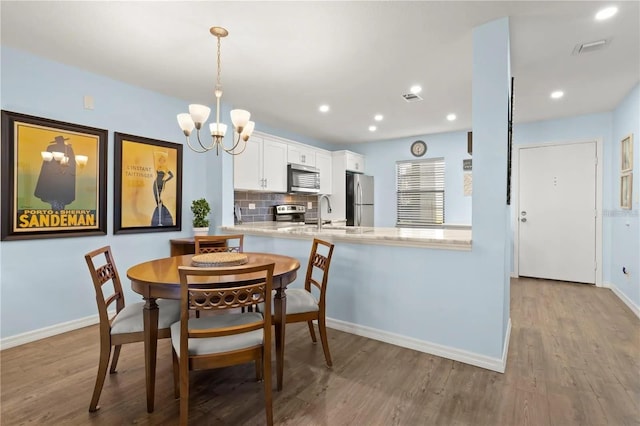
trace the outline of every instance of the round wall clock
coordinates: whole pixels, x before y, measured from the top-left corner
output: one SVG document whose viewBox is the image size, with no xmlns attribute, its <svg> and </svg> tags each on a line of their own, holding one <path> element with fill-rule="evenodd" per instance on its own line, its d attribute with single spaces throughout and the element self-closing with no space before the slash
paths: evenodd
<svg viewBox="0 0 640 426">
<path fill-rule="evenodd" d="M 421 140 L 416 140 L 418 141 L 413 142 L 411 146 L 411 152 L 413 156 L 419 157 L 423 156 L 427 151 L 427 146 L 425 142 Z"/>
</svg>

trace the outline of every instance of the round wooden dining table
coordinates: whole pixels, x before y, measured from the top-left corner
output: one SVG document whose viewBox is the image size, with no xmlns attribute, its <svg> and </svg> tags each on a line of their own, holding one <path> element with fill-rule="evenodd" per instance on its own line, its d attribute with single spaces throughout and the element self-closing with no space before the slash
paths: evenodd
<svg viewBox="0 0 640 426">
<path fill-rule="evenodd" d="M 180 299 L 180 280 L 178 266 L 192 266 L 192 254 L 179 256 L 157 259 L 135 265 L 128 269 L 127 276 L 131 281 L 132 290 L 144 297 L 145 302 L 143 314 L 144 320 L 144 336 L 147 410 L 150 414 L 154 409 L 155 380 L 158 325 L 158 306 L 156 302 L 156 298 L 173 299 Z M 276 354 L 277 389 L 282 390 L 286 313 L 286 303 L 285 290 L 288 284 L 295 281 L 300 264 L 298 260 L 292 257 L 277 254 L 244 252 L 247 256 L 249 262 L 236 268 L 239 268 L 274 262 L 273 283 L 273 288 L 276 292 L 274 299 L 274 310 L 273 314 L 275 330 Z M 233 275 L 227 275 L 223 277 L 225 283 L 236 283 L 241 284 L 251 277 L 237 277 Z"/>
</svg>

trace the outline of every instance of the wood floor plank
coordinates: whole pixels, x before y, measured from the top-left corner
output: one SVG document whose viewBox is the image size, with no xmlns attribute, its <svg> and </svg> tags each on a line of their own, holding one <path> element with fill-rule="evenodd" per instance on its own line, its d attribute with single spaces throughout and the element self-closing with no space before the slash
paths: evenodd
<svg viewBox="0 0 640 426">
<path fill-rule="evenodd" d="M 285 425 L 323 426 L 346 425 L 420 426 L 424 425 L 495 426 L 545 425 L 556 426 L 640 426 L 640 321 L 610 290 L 587 285 L 531 279 L 513 279 L 511 286 L 511 314 L 512 326 L 506 372 L 502 374 L 330 329 L 328 335 L 334 366 L 327 369 L 321 345 L 311 343 L 306 324 L 288 324 L 285 360 L 285 383 L 282 392 L 273 392 L 275 423 Z M 123 346 L 117 373 L 107 375 L 98 412 L 89 414 L 88 408 L 97 368 L 99 348 L 98 329 L 92 326 L 0 352 L 0 425 L 176 425 L 179 415 L 179 402 L 173 396 L 171 346 L 167 339 L 159 341 L 155 411 L 149 415 L 146 411 L 143 343 Z M 190 425 L 261 425 L 265 423 L 262 383 L 256 382 L 254 367 L 247 365 L 191 373 Z"/>
</svg>

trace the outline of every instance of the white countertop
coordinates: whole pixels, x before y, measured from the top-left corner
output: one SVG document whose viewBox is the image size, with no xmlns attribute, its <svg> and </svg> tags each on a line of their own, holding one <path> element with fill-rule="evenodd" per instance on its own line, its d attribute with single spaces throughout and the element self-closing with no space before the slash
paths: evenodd
<svg viewBox="0 0 640 426">
<path fill-rule="evenodd" d="M 260 236 L 271 236 L 281 238 L 309 239 L 315 237 L 332 241 L 340 241 L 354 243 L 390 245 L 401 246 L 435 248 L 454 250 L 471 250 L 471 228 L 441 229 L 403 228 L 359 227 L 327 224 L 319 231 L 316 225 L 297 224 L 278 222 L 254 222 L 240 224 L 232 226 L 222 226 L 221 230 L 228 233 L 241 233 Z"/>
</svg>

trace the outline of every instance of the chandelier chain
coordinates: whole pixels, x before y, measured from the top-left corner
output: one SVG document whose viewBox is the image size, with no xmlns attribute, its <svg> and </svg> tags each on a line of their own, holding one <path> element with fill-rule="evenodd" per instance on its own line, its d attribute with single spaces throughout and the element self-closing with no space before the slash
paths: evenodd
<svg viewBox="0 0 640 426">
<path fill-rule="evenodd" d="M 217 81 L 216 88 L 219 89 L 221 88 L 221 82 L 220 84 L 221 78 L 221 59 L 220 61 L 221 53 L 221 38 L 219 35 L 217 38 Z"/>
</svg>

